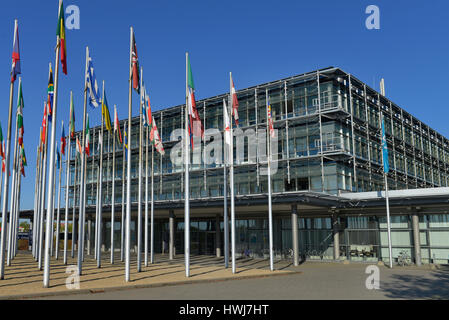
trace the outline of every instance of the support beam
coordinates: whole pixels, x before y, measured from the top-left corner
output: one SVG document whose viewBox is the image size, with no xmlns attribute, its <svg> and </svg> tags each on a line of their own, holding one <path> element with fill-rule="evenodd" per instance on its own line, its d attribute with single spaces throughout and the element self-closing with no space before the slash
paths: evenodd
<svg viewBox="0 0 449 320">
<path fill-rule="evenodd" d="M 216 232 L 216 239 L 215 243 L 216 251 L 216 255 L 219 259 L 221 256 L 221 237 L 220 222 L 221 218 L 217 213 L 216 218 L 216 228 L 215 226 Z"/>
<path fill-rule="evenodd" d="M 412 216 L 412 225 L 413 231 L 414 247 L 415 259 L 415 263 L 418 267 L 422 265 L 421 252 L 420 238 L 419 227 L 419 218 L 418 213 L 413 213 Z"/>
<path fill-rule="evenodd" d="M 174 225 L 174 221 L 175 217 L 174 212 L 173 210 L 170 210 L 169 215 L 169 260 L 173 260 L 174 258 L 174 234 L 175 230 Z"/>
<path fill-rule="evenodd" d="M 339 231 L 340 227 L 337 215 L 335 214 L 332 215 L 333 237 L 333 242 L 334 246 L 333 250 L 334 256 L 334 260 L 339 260 L 340 258 L 340 246 Z"/>
<path fill-rule="evenodd" d="M 299 260 L 298 255 L 299 257 L 298 242 L 298 224 L 297 205 L 293 203 L 292 208 L 292 240 L 293 260 L 294 266 L 298 266 L 299 264 Z"/>
</svg>

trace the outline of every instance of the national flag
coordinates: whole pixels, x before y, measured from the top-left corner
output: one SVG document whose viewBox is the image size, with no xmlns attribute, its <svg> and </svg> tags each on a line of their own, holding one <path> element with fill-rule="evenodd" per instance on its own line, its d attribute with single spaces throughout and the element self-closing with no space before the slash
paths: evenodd
<svg viewBox="0 0 449 320">
<path fill-rule="evenodd" d="M 18 142 L 20 146 L 23 146 L 24 127 L 23 120 L 23 112 L 24 102 L 22 88 L 22 82 L 18 81 L 20 82 L 19 89 L 19 96 L 17 110 L 17 118 L 18 138 Z"/>
<path fill-rule="evenodd" d="M 12 61 L 11 80 L 12 84 L 16 80 L 17 74 L 21 74 L 20 56 L 19 43 L 19 39 L 18 24 L 16 24 L 15 27 L 13 45 Z"/>
<path fill-rule="evenodd" d="M 269 129 L 269 133 L 272 139 L 273 138 L 275 137 L 275 132 L 273 122 L 271 111 L 271 105 L 268 99 L 267 111 L 268 123 Z"/>
<path fill-rule="evenodd" d="M 193 149 L 193 135 L 199 137 L 204 138 L 204 130 L 203 125 L 196 107 L 195 97 L 194 93 L 195 89 L 194 85 L 192 72 L 190 63 L 190 59 L 188 57 L 188 98 L 187 96 L 188 104 L 189 123 L 188 127 L 190 139 L 191 146 Z"/>
<path fill-rule="evenodd" d="M 127 131 L 126 124 L 125 122 L 124 129 L 124 144 L 125 152 L 125 156 L 127 159 L 128 145 L 128 140 Z"/>
<path fill-rule="evenodd" d="M 74 109 L 73 94 L 71 98 L 70 109 L 70 113 L 69 130 L 71 138 L 74 138 L 75 132 L 75 116 Z"/>
<path fill-rule="evenodd" d="M 106 96 L 106 92 L 104 92 L 104 98 L 102 102 L 102 113 L 105 125 L 107 130 L 111 132 L 112 131 L 111 120 Z"/>
<path fill-rule="evenodd" d="M 232 89 L 231 87 L 232 103 L 232 114 L 234 118 L 236 126 L 238 127 L 239 125 L 239 119 L 238 110 L 239 104 L 235 88 L 234 83 L 232 78 L 231 76 Z"/>
<path fill-rule="evenodd" d="M 65 23 L 64 10 L 63 1 L 61 0 L 59 10 L 58 25 L 57 29 L 58 45 L 60 49 L 60 56 L 63 72 L 63 73 L 67 75 L 67 54 L 66 49 L 65 28 Z"/>
<path fill-rule="evenodd" d="M 5 158 L 3 158 L 2 161 L 2 172 L 5 172 Z"/>
<path fill-rule="evenodd" d="M 76 136 L 76 149 L 77 155 L 81 155 L 83 152 L 83 150 L 80 143 L 78 136 Z"/>
<path fill-rule="evenodd" d="M 48 121 L 51 122 L 52 120 L 52 111 L 54 92 L 54 88 L 53 75 L 51 65 L 50 67 L 50 72 L 48 86 L 48 94 L 47 99 L 48 111 L 47 109 L 48 115 Z"/>
<path fill-rule="evenodd" d="M 21 173 L 25 178 L 25 174 L 24 167 L 27 166 L 27 162 L 25 154 L 25 151 L 23 146 L 21 146 L 20 165 Z"/>
<path fill-rule="evenodd" d="M 90 157 L 90 134 L 89 121 L 89 117 L 87 113 L 87 121 L 85 131 L 85 139 L 86 137 L 85 146 L 85 151 L 88 157 L 89 155 Z"/>
<path fill-rule="evenodd" d="M 157 151 L 162 155 L 166 154 L 165 153 L 162 142 L 160 138 L 157 126 L 155 121 L 153 117 L 152 122 L 152 126 L 150 136 L 150 140 L 154 145 Z"/>
<path fill-rule="evenodd" d="M 231 125 L 228 112 L 227 106 L 225 101 L 223 99 L 224 118 L 224 138 L 225 144 L 230 145 L 231 143 Z"/>
<path fill-rule="evenodd" d="M 147 94 L 146 89 L 144 84 L 142 85 L 141 106 L 142 111 L 143 125 L 146 127 L 150 126 L 149 125 L 147 110 L 147 105 L 146 107 L 147 99 Z"/>
<path fill-rule="evenodd" d="M 140 93 L 140 76 L 139 72 L 140 72 L 138 57 L 136 43 L 134 33 L 132 35 L 132 72 L 133 90 L 134 88 L 139 95 Z"/>
<path fill-rule="evenodd" d="M 42 145 L 45 145 L 46 141 L 46 137 L 47 123 L 47 104 L 45 104 L 44 107 L 44 113 L 42 122 L 42 126 L 41 139 Z"/>
<path fill-rule="evenodd" d="M 383 161 L 384 173 L 388 173 L 389 171 L 389 163 L 388 152 L 388 148 L 385 131 L 384 119 L 382 115 L 382 124 L 381 122 L 382 130 L 382 151 Z"/>
<path fill-rule="evenodd" d="M 65 155 L 66 141 L 64 126 L 64 124 L 62 120 L 62 125 L 61 142 L 61 149 L 62 155 L 66 156 Z"/>
<path fill-rule="evenodd" d="M 0 122 L 0 156 L 3 158 L 5 158 L 5 154 L 4 143 L 3 134 L 1 124 Z"/>
<path fill-rule="evenodd" d="M 114 132 L 116 132 L 120 143 L 121 144 L 123 143 L 120 129 L 120 125 L 116 108 L 114 105 Z"/>
<path fill-rule="evenodd" d="M 56 155 L 57 157 L 56 162 L 57 168 L 59 171 L 60 167 L 60 164 L 61 158 L 58 147 L 56 145 Z"/>
<path fill-rule="evenodd" d="M 96 108 L 99 107 L 100 98 L 99 95 L 99 89 L 92 61 L 92 59 L 89 55 L 88 60 L 88 68 L 86 76 L 86 80 L 87 88 L 89 92 L 89 103 L 92 108 Z"/>
<path fill-rule="evenodd" d="M 153 121 L 151 106 L 150 99 L 148 95 L 146 97 L 146 116 L 148 122 L 148 126 L 152 129 Z"/>
</svg>

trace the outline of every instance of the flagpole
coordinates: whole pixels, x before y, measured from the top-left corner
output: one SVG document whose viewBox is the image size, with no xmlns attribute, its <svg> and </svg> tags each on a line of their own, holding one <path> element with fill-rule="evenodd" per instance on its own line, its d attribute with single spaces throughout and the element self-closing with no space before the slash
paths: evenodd
<svg viewBox="0 0 449 320">
<path fill-rule="evenodd" d="M 41 252 L 43 227 L 44 204 L 44 200 L 46 173 L 46 160 L 47 144 L 46 146 L 47 135 L 48 117 L 46 111 L 46 103 L 44 102 L 45 128 L 44 140 L 42 144 L 41 157 L 40 161 L 41 163 L 39 187 L 38 210 L 38 217 L 36 233 L 36 260 L 38 263 L 38 269 L 41 270 L 42 266 Z M 42 141 L 42 135 L 41 138 Z"/>
<path fill-rule="evenodd" d="M 99 215 L 99 201 L 100 195 L 99 191 L 100 185 L 100 176 L 99 161 L 99 157 L 98 160 L 97 170 L 96 181 L 96 204 L 95 202 L 96 208 L 95 220 L 94 249 L 94 257 L 96 261 L 98 258 L 98 237 Z M 98 133 L 98 137 L 97 152 L 99 151 L 100 146 L 102 143 L 102 138 L 100 134 L 101 133 Z M 93 129 L 93 141 L 95 141 L 95 132 Z M 92 155 L 92 159 L 96 156 Z"/>
<path fill-rule="evenodd" d="M 234 163 L 233 140 L 233 124 L 232 122 L 233 118 L 233 114 L 232 110 L 233 106 L 232 91 L 232 72 L 230 72 L 230 92 L 229 105 L 231 106 L 230 129 L 231 135 L 230 152 L 230 181 L 231 203 L 231 252 L 232 258 L 231 256 L 232 262 L 231 260 L 232 268 L 232 273 L 235 274 L 236 272 L 236 268 L 235 245 L 235 206 L 234 183 Z M 228 112 L 228 110 L 225 111 Z"/>
<path fill-rule="evenodd" d="M 224 227 L 224 252 L 225 268 L 229 268 L 229 233 L 228 210 L 228 201 L 227 190 L 228 186 L 227 179 L 227 165 L 229 161 L 230 155 L 229 149 L 227 147 L 225 142 L 224 147 L 225 145 L 224 152 L 224 167 L 223 165 L 224 183 L 223 195 L 224 201 L 223 215 Z M 223 98 L 223 120 L 225 132 L 224 133 L 226 136 L 226 132 L 225 113 L 228 112 L 225 101 L 225 98 Z M 232 140 L 232 135 L 231 138 Z"/>
<path fill-rule="evenodd" d="M 116 134 L 115 129 L 116 113 L 116 105 L 114 105 L 114 124 L 113 145 L 113 149 L 112 170 L 112 197 L 111 201 L 112 205 L 111 212 L 111 242 L 110 246 L 111 250 L 111 264 L 114 264 L 114 236 L 115 214 L 115 175 L 116 169 L 115 171 L 116 161 L 115 155 L 116 151 Z"/>
<path fill-rule="evenodd" d="M 34 202 L 34 208 L 32 224 L 32 239 L 31 237 L 32 245 L 32 253 L 33 259 L 35 256 L 35 227 L 37 215 L 37 200 L 38 186 L 37 188 L 39 177 L 39 167 L 40 149 L 38 144 L 37 148 L 36 157 L 36 164 L 35 181 Z M 1 171 L 0 176 L 0 185 L 3 177 L 3 171 Z M 39 139 L 41 136 L 42 130 L 40 128 L 40 132 Z M 1 189 L 1 184 L 0 187 Z"/>
<path fill-rule="evenodd" d="M 81 164 L 80 176 L 81 176 L 80 188 L 79 211 L 78 239 L 78 269 L 79 275 L 82 275 L 82 269 L 84 237 L 84 199 L 84 175 L 86 163 L 85 151 L 80 150 Z M 86 142 L 86 116 L 87 112 L 86 108 L 87 104 L 87 76 L 89 57 L 89 49 L 90 48 L 86 47 L 86 60 L 84 82 L 84 100 L 83 115 L 82 138 L 82 148 L 85 148 Z"/>
<path fill-rule="evenodd" d="M 151 177 L 151 209 L 150 228 L 150 263 L 153 264 L 154 262 L 154 142 L 152 145 L 152 150 Z M 151 120 L 153 125 L 156 125 L 153 123 L 154 119 L 152 118 Z"/>
<path fill-rule="evenodd" d="M 5 179 L 3 191 L 2 219 L 1 235 L 0 250 L 0 279 L 3 280 L 4 278 L 4 270 L 6 233 L 5 231 L 7 224 L 7 212 L 8 202 L 9 180 L 9 166 L 10 154 L 9 156 L 10 148 L 11 133 L 12 117 L 13 97 L 14 87 L 14 82 L 11 80 L 10 87 L 9 109 L 8 122 L 7 140 L 6 147 L 5 172 Z M 14 40 L 15 42 L 17 32 L 18 24 L 17 18 L 15 21 L 14 36 Z"/>
<path fill-rule="evenodd" d="M 55 200 L 53 200 L 53 205 L 51 209 L 51 231 L 50 250 L 50 254 L 51 258 L 53 256 L 54 236 L 55 231 L 54 224 L 54 219 L 55 207 L 54 202 Z M 54 174 L 53 179 L 53 188 L 52 195 L 53 199 L 55 199 L 56 195 L 56 174 Z M 55 164 L 53 170 L 57 171 L 56 170 L 56 158 L 55 160 Z"/>
<path fill-rule="evenodd" d="M 104 119 L 103 108 L 105 96 L 105 83 L 103 79 L 102 107 L 101 127 L 101 131 L 100 162 L 99 184 L 98 209 L 98 217 L 97 240 L 98 238 L 97 245 L 97 267 L 101 269 L 101 245 L 102 239 L 101 235 L 102 231 L 102 217 L 103 195 L 103 161 L 104 139 Z"/>
<path fill-rule="evenodd" d="M 125 271 L 125 278 L 126 282 L 130 282 L 130 233 L 131 211 L 131 149 L 129 146 L 127 154 L 127 189 L 126 220 L 126 238 Z M 128 130 L 127 134 L 131 139 L 131 132 L 132 110 L 132 60 L 133 30 L 133 26 L 130 29 L 130 47 L 129 68 L 129 89 L 128 122 Z M 131 140 L 129 138 L 129 143 L 130 145 Z"/>
<path fill-rule="evenodd" d="M 185 229 L 184 227 L 185 235 L 185 271 L 186 277 L 190 277 L 190 210 L 189 177 L 189 169 L 190 157 L 189 146 L 188 125 L 188 116 L 189 112 L 188 107 L 188 98 L 189 94 L 188 89 L 188 52 L 186 52 L 186 101 L 185 124 L 185 140 L 185 177 Z"/>
<path fill-rule="evenodd" d="M 60 206 L 61 196 L 60 198 L 61 192 L 61 178 L 62 164 L 62 160 L 60 157 L 59 169 L 59 173 L 58 196 L 58 200 L 57 219 L 56 232 L 56 236 L 55 243 L 56 241 L 55 250 L 55 259 L 58 260 L 59 256 L 59 242 L 60 222 Z M 59 156 L 62 157 L 62 154 Z"/>
<path fill-rule="evenodd" d="M 140 81 L 140 88 L 141 88 L 140 92 L 141 100 L 140 98 L 139 119 L 139 164 L 138 187 L 138 210 L 137 233 L 137 272 L 141 272 L 141 241 L 142 237 L 141 233 L 142 229 L 142 204 L 141 206 L 142 198 L 142 132 L 143 134 L 142 125 L 142 104 L 143 88 L 142 84 L 143 78 L 143 68 L 139 71 L 141 72 Z"/>
<path fill-rule="evenodd" d="M 55 65 L 55 72 L 54 95 L 53 101 L 52 120 L 52 132 L 50 148 L 50 162 L 49 181 L 47 199 L 47 224 L 46 231 L 45 254 L 44 276 L 43 283 L 45 288 L 49 288 L 50 268 L 50 253 L 49 248 L 50 236 L 52 236 L 53 225 L 50 225 L 49 222 L 52 222 L 53 212 L 49 212 L 54 209 L 54 200 L 53 196 L 51 192 L 53 187 L 54 180 L 53 177 L 54 173 L 55 153 L 55 137 L 56 131 L 57 109 L 58 88 L 59 68 L 59 52 L 60 54 L 59 36 L 57 36 L 56 58 Z M 59 9 L 61 9 L 62 0 L 60 0 L 59 5 Z"/>
<path fill-rule="evenodd" d="M 74 176 L 74 187 L 73 198 L 72 219 L 72 233 L 71 254 L 71 258 L 74 258 L 75 246 L 77 233 L 76 235 L 76 193 L 77 173 L 77 165 L 78 159 L 77 154 L 75 151 L 75 155 Z M 76 138 L 75 140 L 75 145 L 76 143 Z M 80 153 L 80 157 L 82 156 Z"/>
<path fill-rule="evenodd" d="M 69 134 L 67 138 L 68 140 L 66 151 L 67 152 L 66 169 L 66 188 L 65 211 L 65 218 L 64 222 L 65 226 L 64 231 L 64 250 L 63 261 L 64 265 L 67 265 L 67 254 L 68 236 L 68 232 L 69 198 L 69 186 L 70 174 L 71 150 L 71 131 L 69 128 Z M 71 100 L 72 102 L 73 93 L 71 90 Z"/>
<path fill-rule="evenodd" d="M 12 259 L 14 259 L 16 257 L 18 249 L 18 233 L 20 224 L 20 203 L 21 185 L 22 175 L 19 171 L 18 188 L 18 192 L 16 208 L 16 220 L 15 227 L 14 246 L 13 255 Z"/>
<path fill-rule="evenodd" d="M 272 224 L 273 226 L 272 219 L 272 206 L 271 183 L 271 141 L 270 128 L 268 118 L 269 120 L 268 111 L 268 89 L 266 89 L 266 98 L 267 120 L 267 156 L 268 178 L 268 197 L 269 231 L 269 243 L 270 265 L 270 270 L 272 271 L 274 270 L 273 247 L 273 235 Z"/>
<path fill-rule="evenodd" d="M 144 257 L 145 261 L 145 267 L 149 266 L 148 265 L 148 211 L 148 179 L 148 160 L 149 152 L 148 154 L 149 132 L 149 126 L 147 126 L 146 129 L 145 151 L 145 205 L 145 231 L 144 229 L 145 234 L 144 239 L 145 237 L 144 249 L 145 253 Z M 151 122 L 151 119 L 147 120 Z"/>
<path fill-rule="evenodd" d="M 16 189 L 17 173 L 16 175 L 17 169 L 17 161 L 18 139 L 18 128 L 17 123 L 18 113 L 16 110 L 16 124 L 15 129 L 14 148 L 13 165 L 13 169 L 11 191 L 11 202 L 9 218 L 8 233 L 8 247 L 7 262 L 7 266 L 10 266 L 11 264 L 12 251 L 13 229 L 12 230 L 14 224 L 15 218 Z M 21 77 L 19 77 L 18 103 L 19 102 L 20 96 L 21 81 Z"/>
<path fill-rule="evenodd" d="M 9 228 L 10 236 L 9 234 L 8 253 L 8 258 L 9 260 L 7 265 L 10 266 L 11 264 L 11 260 L 13 259 L 14 255 L 14 238 L 16 221 L 16 217 L 17 211 L 16 212 L 17 201 L 18 185 L 18 181 L 17 168 L 15 168 L 15 173 L 13 168 L 13 180 L 15 180 L 15 186 L 11 196 L 11 202 L 10 221 Z M 17 163 L 17 159 L 15 162 Z"/>
<path fill-rule="evenodd" d="M 125 157 L 125 143 L 123 139 L 122 154 L 122 205 L 121 226 L 121 260 L 123 263 L 124 259 L 124 253 L 125 233 L 125 162 L 126 164 Z M 126 130 L 126 120 L 124 123 L 124 130 Z"/>
</svg>

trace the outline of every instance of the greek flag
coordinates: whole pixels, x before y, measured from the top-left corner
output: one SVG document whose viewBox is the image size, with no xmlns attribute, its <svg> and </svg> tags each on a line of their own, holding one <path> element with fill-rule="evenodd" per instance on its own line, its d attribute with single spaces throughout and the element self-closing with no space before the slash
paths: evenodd
<svg viewBox="0 0 449 320">
<path fill-rule="evenodd" d="M 88 98 L 90 106 L 93 108 L 97 108 L 100 106 L 99 89 L 94 70 L 91 57 L 89 57 L 88 68 L 86 76 L 86 81 L 88 90 L 89 98 Z"/>
<path fill-rule="evenodd" d="M 381 123 L 382 129 L 382 152 L 383 160 L 384 172 L 387 173 L 389 172 L 389 168 L 388 149 L 387 142 L 386 138 L 384 120 L 382 115 L 382 125 Z"/>
</svg>

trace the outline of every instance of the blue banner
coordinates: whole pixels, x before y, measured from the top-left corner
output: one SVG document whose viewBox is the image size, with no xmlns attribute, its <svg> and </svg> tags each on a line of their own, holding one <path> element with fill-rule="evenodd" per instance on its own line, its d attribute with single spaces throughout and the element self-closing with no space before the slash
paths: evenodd
<svg viewBox="0 0 449 320">
<path fill-rule="evenodd" d="M 382 152 L 383 160 L 384 172 L 387 173 L 389 172 L 389 165 L 388 152 L 388 148 L 386 138 L 384 120 L 382 116 Z"/>
</svg>

